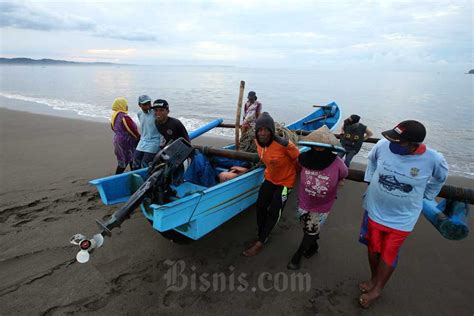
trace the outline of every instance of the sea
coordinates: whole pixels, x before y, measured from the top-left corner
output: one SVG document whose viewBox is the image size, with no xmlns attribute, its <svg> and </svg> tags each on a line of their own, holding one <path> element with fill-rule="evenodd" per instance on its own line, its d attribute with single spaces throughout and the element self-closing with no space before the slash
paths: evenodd
<svg viewBox="0 0 474 316">
<path fill-rule="evenodd" d="M 225 123 L 235 123 L 240 81 L 245 81 L 245 97 L 249 91 L 254 90 L 265 111 L 269 112 L 277 122 L 290 124 L 314 110 L 313 105 L 323 105 L 334 101 L 342 108 L 343 118 L 355 113 L 361 116 L 361 121 L 374 132 L 374 137 L 381 137 L 381 132 L 394 127 L 400 121 L 414 119 L 423 123 L 427 129 L 426 144 L 444 154 L 450 166 L 450 174 L 474 179 L 473 147 L 474 143 L 473 76 L 461 72 L 368 70 L 271 69 L 247 68 L 224 66 L 150 66 L 128 65 L 1 65 L 0 70 L 0 107 L 29 112 L 109 123 L 112 102 L 118 97 L 125 97 L 129 103 L 129 111 L 133 119 L 138 122 L 136 114 L 139 110 L 137 99 L 139 95 L 146 94 L 153 99 L 166 99 L 170 106 L 170 115 L 181 120 L 188 129 L 192 130 L 216 118 L 223 118 Z M 371 145 L 366 143 L 354 161 L 365 163 Z M 209 132 L 216 136 L 234 136 L 234 129 L 216 129 Z"/>
</svg>

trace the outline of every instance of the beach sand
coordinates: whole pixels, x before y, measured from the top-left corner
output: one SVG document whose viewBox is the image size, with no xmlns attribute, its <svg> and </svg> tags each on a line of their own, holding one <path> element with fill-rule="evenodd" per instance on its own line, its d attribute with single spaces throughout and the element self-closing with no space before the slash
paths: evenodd
<svg viewBox="0 0 474 316">
<path fill-rule="evenodd" d="M 286 265 L 298 245 L 302 233 L 295 216 L 295 194 L 291 195 L 285 211 L 263 252 L 255 258 L 241 257 L 244 243 L 255 235 L 255 211 L 253 207 L 223 225 L 200 240 L 185 246 L 173 244 L 154 231 L 138 211 L 106 240 L 104 246 L 93 253 L 88 264 L 74 262 L 78 247 L 69 244 L 69 237 L 79 232 L 90 236 L 98 232 L 95 220 L 113 212 L 117 207 L 102 205 L 95 189 L 87 182 L 92 179 L 111 175 L 115 169 L 111 130 L 107 124 L 60 118 L 0 109 L 1 178 L 0 197 L 0 314 L 56 314 L 90 312 L 96 314 L 166 314 L 189 313 L 261 314 L 382 315 L 473 315 L 474 247 L 472 234 L 463 241 L 447 241 L 422 217 L 403 247 L 398 267 L 382 296 L 368 311 L 360 309 L 356 300 L 360 294 L 356 284 L 369 276 L 366 248 L 358 243 L 358 232 L 362 214 L 361 197 L 365 189 L 364 184 L 347 181 L 321 233 L 320 252 L 309 260 L 304 260 L 300 272 L 310 277 L 309 291 L 299 291 L 284 282 L 291 279 L 293 271 L 287 271 Z M 167 277 L 171 277 L 172 268 L 185 268 L 180 277 L 188 280 L 186 287 L 178 291 L 167 290 Z M 202 137 L 194 143 L 222 145 L 229 139 Z M 474 188 L 472 179 L 449 178 L 451 184 Z M 209 280 L 221 273 L 226 283 L 208 286 L 198 278 Z M 239 276 L 249 284 L 245 291 L 229 288 Z"/>
</svg>

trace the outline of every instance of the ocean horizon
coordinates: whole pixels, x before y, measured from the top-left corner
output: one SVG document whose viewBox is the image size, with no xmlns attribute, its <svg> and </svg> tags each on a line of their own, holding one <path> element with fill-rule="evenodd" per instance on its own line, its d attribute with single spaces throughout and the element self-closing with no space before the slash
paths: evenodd
<svg viewBox="0 0 474 316">
<path fill-rule="evenodd" d="M 234 123 L 240 83 L 243 79 L 246 83 L 244 101 L 248 91 L 256 91 L 259 100 L 276 121 L 289 124 L 304 116 L 314 109 L 312 105 L 322 105 L 335 101 L 341 107 L 344 118 L 352 114 L 361 115 L 361 121 L 374 132 L 374 137 L 381 137 L 380 133 L 407 119 L 420 120 L 427 128 L 427 145 L 443 153 L 449 163 L 451 175 L 474 178 L 474 166 L 472 150 L 474 144 L 473 75 L 451 71 L 409 71 L 369 70 L 262 69 L 219 66 L 198 66 L 74 65 L 1 65 L 0 107 L 43 114 L 103 122 L 108 122 L 111 114 L 111 104 L 116 97 L 125 97 L 129 102 L 129 112 L 138 124 L 136 114 L 139 110 L 136 100 L 140 94 L 147 94 L 153 99 L 166 99 L 170 105 L 170 115 L 183 121 L 188 130 L 192 130 L 216 118 L 223 118 L 226 123 Z M 233 137 L 233 129 L 217 129 L 210 131 L 211 135 Z M 354 161 L 364 162 L 372 145 L 366 144 Z"/>
</svg>

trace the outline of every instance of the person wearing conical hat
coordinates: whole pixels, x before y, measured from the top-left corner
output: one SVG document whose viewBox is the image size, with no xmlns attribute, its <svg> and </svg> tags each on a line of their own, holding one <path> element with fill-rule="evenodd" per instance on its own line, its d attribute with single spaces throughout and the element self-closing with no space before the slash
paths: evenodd
<svg viewBox="0 0 474 316">
<path fill-rule="evenodd" d="M 138 131 L 135 123 L 128 115 L 128 101 L 122 97 L 115 99 L 112 105 L 111 126 L 114 133 L 113 143 L 114 145 L 114 150 L 117 160 L 116 174 L 120 174 L 123 173 L 129 164 L 131 168 L 136 147 L 140 139 L 140 135 Z"/>
<path fill-rule="evenodd" d="M 302 256 L 309 258 L 317 252 L 319 247 L 318 242 L 321 227 L 327 218 L 334 203 L 339 185 L 348 174 L 348 170 L 343 161 L 335 152 L 344 152 L 337 139 L 325 125 L 302 139 L 298 145 L 309 146 L 309 150 L 301 153 L 298 158 L 298 162 L 300 169 L 300 179 L 298 193 L 298 208 L 297 210 L 303 230 L 303 237 L 299 247 L 291 259 L 287 266 L 288 269 L 296 270 L 300 268 Z"/>
</svg>

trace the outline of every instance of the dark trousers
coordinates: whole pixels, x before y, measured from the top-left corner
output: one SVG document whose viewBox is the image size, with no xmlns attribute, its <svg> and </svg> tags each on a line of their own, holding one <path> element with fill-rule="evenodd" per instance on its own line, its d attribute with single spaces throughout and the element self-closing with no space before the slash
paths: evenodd
<svg viewBox="0 0 474 316">
<path fill-rule="evenodd" d="M 265 180 L 261 186 L 256 204 L 257 217 L 258 237 L 263 244 L 266 241 L 272 230 L 279 220 L 284 206 L 286 203 L 288 193 L 288 189 L 283 186 L 274 184 L 269 181 Z"/>
<path fill-rule="evenodd" d="M 345 162 L 344 160 L 345 165 L 349 168 L 350 165 L 352 160 L 357 153 L 358 153 L 360 149 L 356 150 L 352 149 L 346 149 L 346 152 L 344 153 L 340 153 L 338 154 L 340 158 L 343 158 L 345 155 Z"/>
<path fill-rule="evenodd" d="M 133 170 L 135 170 L 148 167 L 150 162 L 152 162 L 156 154 L 157 153 L 151 153 L 139 151 L 140 150 L 135 150 L 133 164 Z"/>
</svg>

